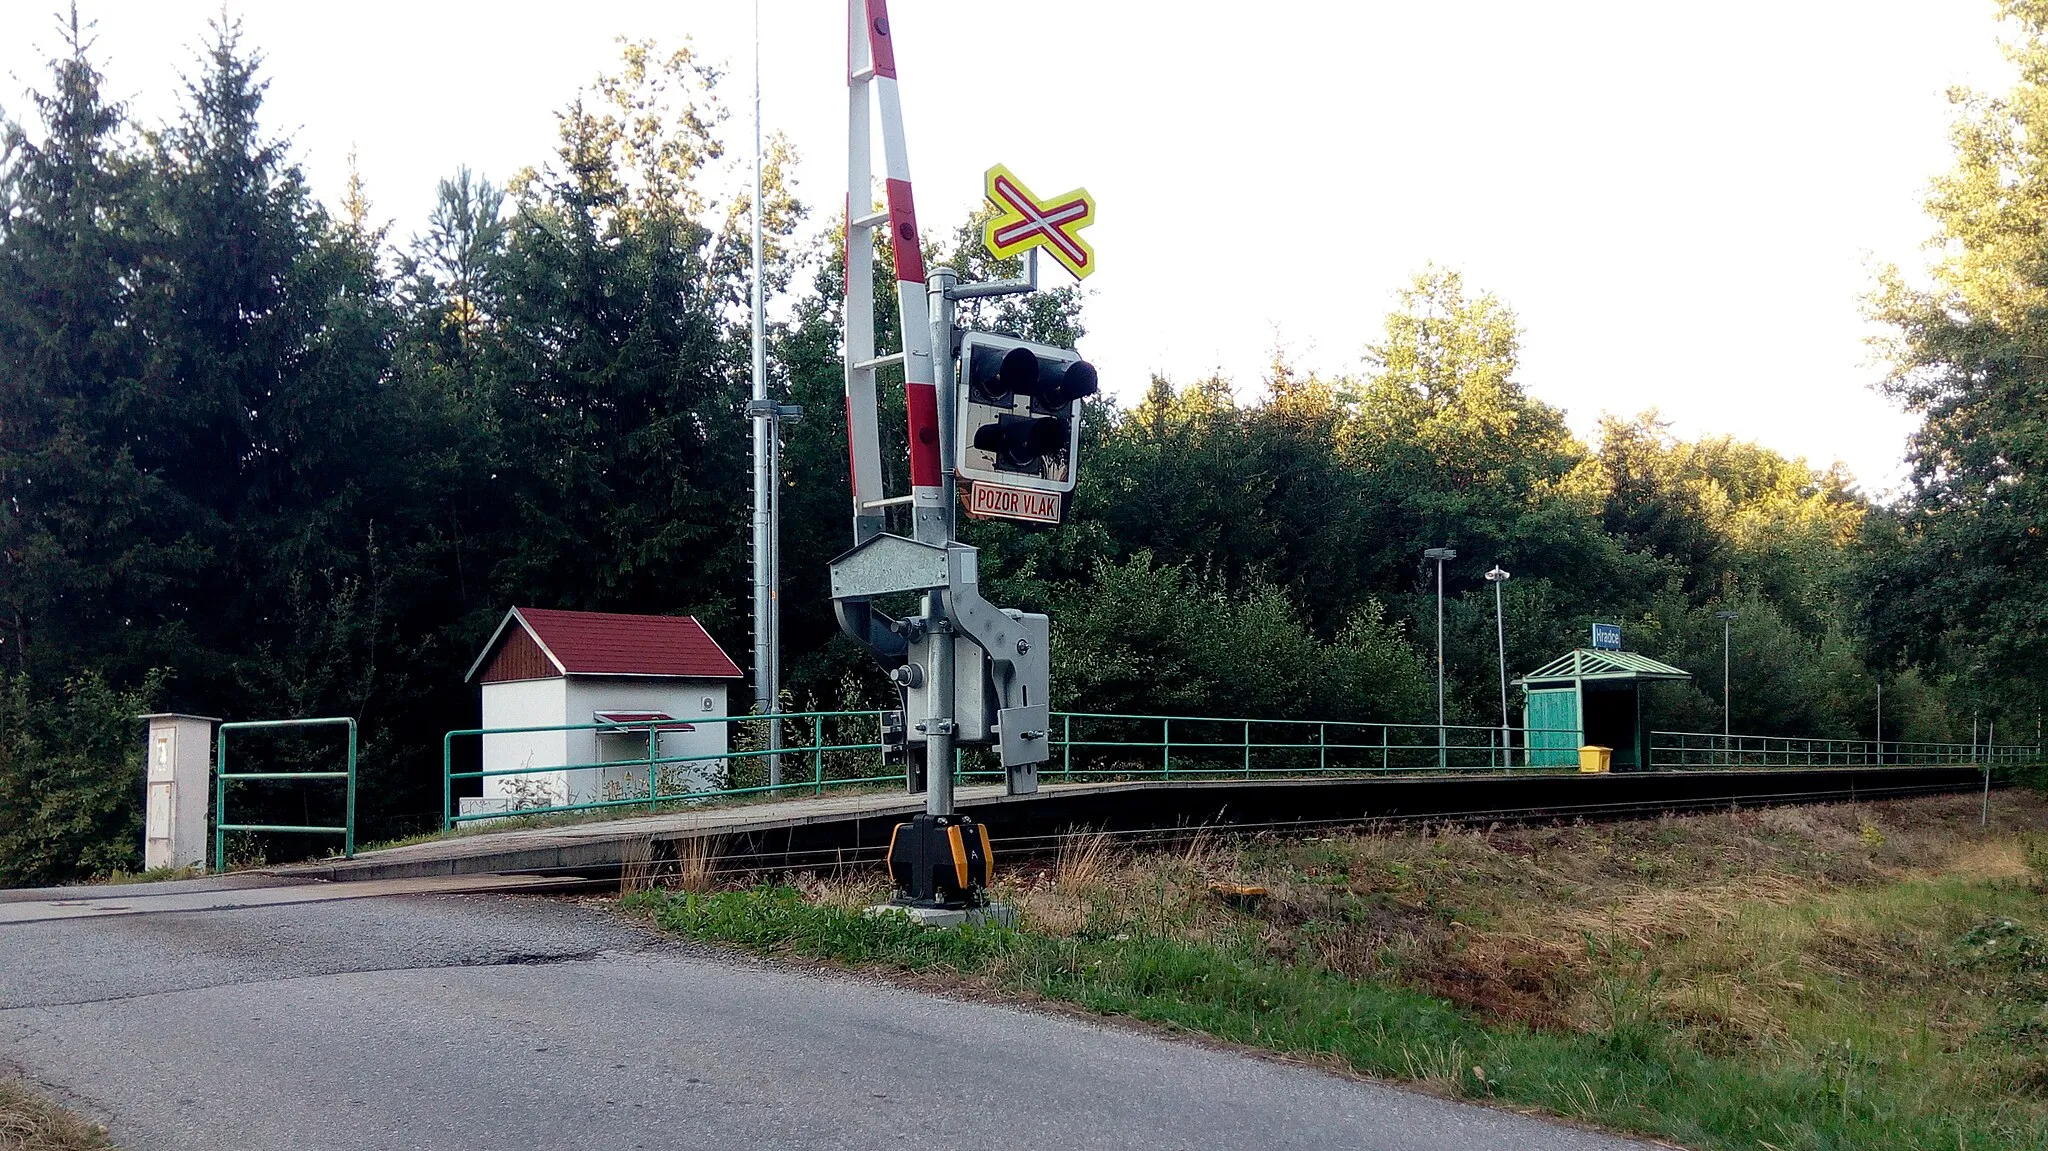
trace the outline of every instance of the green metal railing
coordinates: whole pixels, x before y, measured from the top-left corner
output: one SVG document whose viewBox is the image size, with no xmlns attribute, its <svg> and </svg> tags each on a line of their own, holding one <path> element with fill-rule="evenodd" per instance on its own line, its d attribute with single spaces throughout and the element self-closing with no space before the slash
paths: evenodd
<svg viewBox="0 0 2048 1151">
<path fill-rule="evenodd" d="M 689 754 L 664 754 L 658 734 L 685 721 L 655 720 L 449 731 L 444 737 L 443 827 L 481 820 L 699 803 L 719 799 L 822 793 L 833 787 L 903 785 L 904 772 L 881 764 L 881 710 L 692 718 L 689 725 L 727 724 L 727 748 Z M 1577 762 L 1530 766 L 1529 736 L 1564 735 L 1574 749 L 1582 737 L 1577 729 L 1531 729 L 1488 726 L 1053 712 L 1049 761 L 1040 768 L 1042 781 L 1300 778 L 1402 774 L 1574 773 Z M 1745 767 L 1963 764 L 1986 765 L 2039 761 L 2038 748 L 1839 740 L 1653 732 L 1650 771 Z M 646 736 L 646 751 L 636 756 L 552 765 L 455 770 L 456 740 L 592 731 Z M 511 797 L 505 806 L 465 813 L 456 812 L 457 780 L 560 777 L 563 793 Z M 985 748 L 955 754 L 955 778 L 963 782 L 999 779 L 1005 774 Z M 618 793 L 569 801 L 567 772 L 608 772 Z M 766 760 L 780 755 L 783 781 L 767 783 Z"/>
<path fill-rule="evenodd" d="M 904 772 L 881 765 L 881 710 L 862 710 L 453 730 L 443 736 L 443 827 L 510 816 L 540 816 L 677 804 L 797 793 L 822 794 L 829 787 L 904 784 Z M 1053 713 L 1052 759 L 1041 772 L 1061 779 L 1271 777 L 1517 769 L 1515 748 L 1499 727 L 1166 716 Z M 538 767 L 523 765 L 455 770 L 457 740 L 577 733 L 646 734 L 646 751 L 630 758 L 602 758 Z M 544 786 L 490 810 L 456 811 L 456 781 L 521 777 L 543 781 Z M 692 754 L 664 754 L 658 734 L 682 724 L 727 724 L 729 748 Z M 559 794 L 549 777 L 593 770 L 608 773 L 617 793 L 579 799 L 570 794 L 565 776 Z M 1004 776 L 987 752 L 955 752 L 955 777 L 963 782 Z M 704 765 L 718 786 L 685 786 L 691 765 Z M 783 782 L 767 783 L 766 759 L 781 756 Z M 768 745 L 770 724 L 781 738 L 777 747 Z M 635 776 L 631 790 L 623 786 L 628 768 Z"/>
<path fill-rule="evenodd" d="M 2041 762 L 2042 749 L 2034 745 L 1991 745 L 1980 743 L 1811 738 L 1652 731 L 1651 761 L 1658 770 L 1701 767 L 1740 768 L 1963 765 L 1992 767 Z"/>
<path fill-rule="evenodd" d="M 685 720 L 646 720 L 509 728 L 458 729 L 444 734 L 443 828 L 474 820 L 638 807 L 655 810 L 664 803 L 695 803 L 712 799 L 808 792 L 821 795 L 826 787 L 903 783 L 900 769 L 876 775 L 881 749 L 881 710 L 863 710 L 706 717 Z M 461 739 L 579 732 L 645 735 L 647 752 L 629 759 L 601 759 L 540 768 L 525 766 L 458 771 L 454 770 L 455 741 Z M 503 809 L 460 814 L 454 809 L 456 780 L 546 776 L 587 770 L 611 773 L 619 794 L 573 802 L 521 802 Z M 659 735 L 685 726 L 726 725 L 729 735 L 725 749 L 694 754 L 663 754 Z M 690 765 L 703 765 L 723 783 L 713 787 L 681 786 L 693 776 Z M 784 776 L 782 783 L 768 784 L 767 760 L 779 756 Z M 627 794 L 622 776 L 628 768 L 645 777 Z"/>
<path fill-rule="evenodd" d="M 1065 779 L 1157 777 L 1161 779 L 1385 774 L 1391 772 L 1482 771 L 1519 770 L 1515 728 L 1505 732 L 1498 726 L 1411 724 L 1353 721 L 1294 720 L 1054 712 L 1051 757 L 1041 776 Z M 965 772 L 968 776 L 1001 775 L 1001 770 Z"/>
<path fill-rule="evenodd" d="M 229 832 L 262 832 L 304 834 L 335 834 L 343 837 L 345 859 L 354 857 L 358 737 L 356 720 L 347 716 L 302 719 L 233 722 L 221 724 L 218 729 L 215 768 L 216 793 L 215 802 L 214 870 L 221 871 L 226 869 L 226 837 Z M 345 771 L 228 772 L 228 737 L 229 731 L 305 727 L 318 725 L 344 725 L 347 730 L 347 758 Z M 267 780 L 311 781 L 345 779 L 345 813 L 343 826 L 232 823 L 227 819 L 229 782 Z"/>
</svg>

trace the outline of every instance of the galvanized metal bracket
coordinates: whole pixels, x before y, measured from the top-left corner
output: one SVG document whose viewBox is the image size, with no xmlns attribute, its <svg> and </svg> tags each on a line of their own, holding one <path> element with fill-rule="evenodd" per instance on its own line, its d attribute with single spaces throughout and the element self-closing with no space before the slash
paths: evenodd
<svg viewBox="0 0 2048 1151">
<path fill-rule="evenodd" d="M 1050 758 L 1048 731 L 1049 623 L 1047 617 L 994 606 L 979 593 L 977 550 L 957 543 L 937 545 L 883 533 L 870 538 L 832 561 L 829 569 L 835 612 L 843 629 L 893 672 L 904 696 L 907 743 L 920 744 L 924 735 L 949 735 L 962 744 L 995 744 L 1008 773 L 1011 795 L 1037 791 L 1036 765 Z M 926 685 L 915 671 L 935 642 L 950 642 L 954 669 L 950 721 L 943 732 L 928 731 L 924 721 L 933 710 Z M 925 634 L 931 620 L 892 618 L 872 607 L 876 597 L 914 592 L 940 592 L 943 619 L 951 625 Z"/>
<path fill-rule="evenodd" d="M 923 591 L 948 586 L 949 570 L 946 548 L 891 534 L 881 534 L 870 538 L 830 562 L 831 595 L 834 599 L 869 598 L 894 593 Z"/>
<path fill-rule="evenodd" d="M 872 599 L 889 594 L 926 591 L 946 586 L 947 568 L 944 548 L 889 534 L 876 534 L 833 560 L 829 566 L 835 615 L 843 630 L 892 671 L 901 665 L 911 643 L 914 621 L 893 618 L 873 608 Z"/>
<path fill-rule="evenodd" d="M 1025 707 L 1005 708 L 998 712 L 999 747 L 1002 761 L 1013 777 L 1023 776 L 1024 788 L 1011 788 L 1011 795 L 1036 792 L 1036 765 L 1050 759 L 1050 737 L 1049 709 L 1042 704 Z"/>
<path fill-rule="evenodd" d="M 997 701 L 997 745 L 1008 774 L 1009 794 L 1026 794 L 1037 791 L 1036 764 L 1049 758 L 1049 739 L 1043 738 L 1049 674 L 1049 629 L 1046 617 L 996 607 L 981 596 L 978 586 L 978 558 L 974 548 L 951 544 L 947 550 L 948 569 L 947 610 L 957 629 L 985 652 L 990 691 Z M 1040 732 L 1038 739 L 1020 738 L 1025 729 Z M 1015 712 L 1012 723 L 1004 723 L 1003 716 Z M 1034 727 L 1029 715 L 1039 715 Z"/>
</svg>

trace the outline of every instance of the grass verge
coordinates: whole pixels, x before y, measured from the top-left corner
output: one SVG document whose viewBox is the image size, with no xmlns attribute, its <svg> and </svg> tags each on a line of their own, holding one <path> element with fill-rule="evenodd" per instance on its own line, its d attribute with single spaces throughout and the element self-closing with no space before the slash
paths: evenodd
<svg viewBox="0 0 2048 1151">
<path fill-rule="evenodd" d="M 119 1151 L 104 1128 L 84 1119 L 31 1091 L 19 1082 L 0 1079 L 0 1151 Z"/>
<path fill-rule="evenodd" d="M 753 950 L 935 976 L 995 995 L 1054 1000 L 1468 1098 L 1489 1099 L 1704 1148 L 2048 1149 L 2048 900 L 2027 864 L 2048 811 L 2040 796 L 2006 792 L 1991 830 L 1977 830 L 1974 798 L 1773 810 L 1604 825 L 1198 841 L 1173 850 L 1122 852 L 1102 837 L 1076 836 L 1059 862 L 1010 870 L 1000 894 L 1020 903 L 1022 928 L 934 932 L 859 910 L 882 893 L 873 879 L 696 892 L 644 891 L 625 900 L 667 930 Z"/>
</svg>

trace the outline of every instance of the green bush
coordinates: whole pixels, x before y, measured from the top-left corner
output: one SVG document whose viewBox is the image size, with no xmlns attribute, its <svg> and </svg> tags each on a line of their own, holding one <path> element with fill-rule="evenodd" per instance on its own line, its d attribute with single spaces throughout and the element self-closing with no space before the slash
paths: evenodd
<svg viewBox="0 0 2048 1151">
<path fill-rule="evenodd" d="M 115 690 L 95 671 L 68 680 L 57 694 L 38 692 L 27 676 L 0 676 L 0 887 L 52 885 L 126 869 L 139 870 L 144 743 L 136 717 L 150 710 L 163 685 L 163 674 L 153 672 L 135 690 Z"/>
<path fill-rule="evenodd" d="M 1312 632 L 1283 591 L 1257 584 L 1241 595 L 1226 594 L 1182 567 L 1161 563 L 1147 552 L 1128 561 L 1102 565 L 1054 617 L 1052 680 L 1056 706 L 1106 713 L 1349 719 L 1419 717 L 1427 711 L 1431 689 L 1425 663 L 1377 601 L 1360 607 L 1336 635 L 1326 640 Z"/>
</svg>

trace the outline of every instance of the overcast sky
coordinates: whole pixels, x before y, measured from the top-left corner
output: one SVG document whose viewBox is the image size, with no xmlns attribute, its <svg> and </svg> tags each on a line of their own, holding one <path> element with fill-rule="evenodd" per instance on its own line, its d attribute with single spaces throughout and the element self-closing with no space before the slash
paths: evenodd
<svg viewBox="0 0 2048 1151">
<path fill-rule="evenodd" d="M 949 231 L 980 198 L 982 170 L 1000 160 L 1043 195 L 1085 184 L 1100 202 L 1085 349 L 1112 390 L 1131 395 L 1156 371 L 1183 381 L 1220 369 L 1251 395 L 1277 347 L 1302 368 L 1354 372 L 1400 286 L 1429 262 L 1455 269 L 1517 310 L 1525 329 L 1521 379 L 1586 433 L 1602 413 L 1658 408 L 1686 435 L 1733 432 L 1822 464 L 1841 459 L 1876 493 L 1896 485 L 1907 419 L 1879 396 L 1860 303 L 1880 262 L 1920 263 L 1927 180 L 1948 165 L 1949 86 L 2005 87 L 1993 0 L 1728 0 L 1712 5 L 1500 1 L 1215 4 L 1099 0 L 1081 7 L 950 0 L 891 2 L 919 218 L 928 231 Z M 317 193 L 334 203 L 354 148 L 378 211 L 402 238 L 420 230 L 438 179 L 464 163 L 495 179 L 549 158 L 555 111 L 616 57 L 616 36 L 693 40 L 734 71 L 735 144 L 744 144 L 753 34 L 748 0 L 582 0 L 547 3 L 229 1 L 271 77 L 268 123 L 289 134 Z M 844 15 L 838 0 L 763 0 L 764 119 L 798 144 L 803 198 L 834 210 L 844 197 Z M 164 117 L 220 0 L 85 0 L 111 90 L 151 123 Z M 18 118 L 56 40 L 52 0 L 0 0 L 0 109 Z"/>
</svg>

